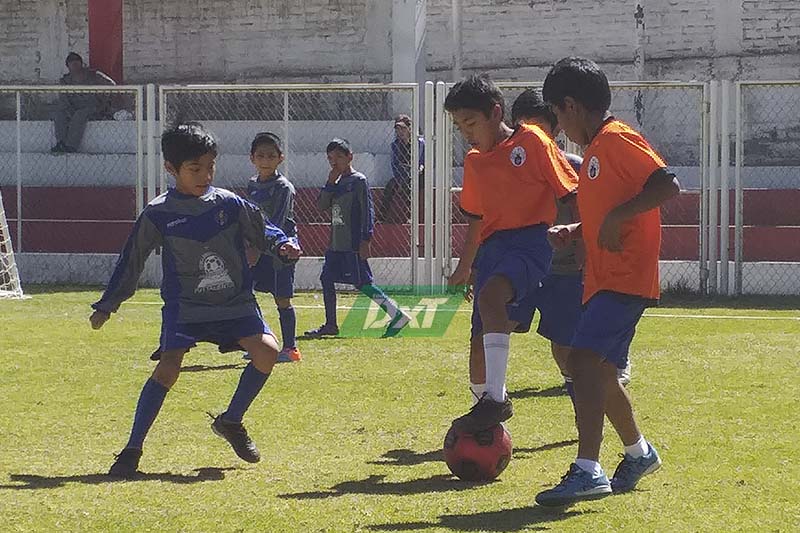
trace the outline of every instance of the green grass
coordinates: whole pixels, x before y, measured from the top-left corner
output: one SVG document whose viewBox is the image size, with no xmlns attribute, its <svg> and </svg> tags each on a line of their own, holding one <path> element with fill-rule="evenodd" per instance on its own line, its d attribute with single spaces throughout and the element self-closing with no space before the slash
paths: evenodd
<svg viewBox="0 0 800 533">
<path fill-rule="evenodd" d="M 212 346 L 202 346 L 186 356 L 186 370 L 171 393 L 147 441 L 141 467 L 148 475 L 139 482 L 110 482 L 103 475 L 127 437 L 137 396 L 153 365 L 147 358 L 158 338 L 160 315 L 156 291 L 142 290 L 100 331 L 90 331 L 87 320 L 92 291 L 38 292 L 28 301 L 0 301 L 0 508 L 3 531 L 270 531 L 282 532 L 419 531 L 790 531 L 800 527 L 800 422 L 797 394 L 800 381 L 800 320 L 796 305 L 770 311 L 764 303 L 704 308 L 673 303 L 651 313 L 684 316 L 643 318 L 633 348 L 633 381 L 630 387 L 644 434 L 659 447 L 665 466 L 630 494 L 575 506 L 565 511 L 546 511 L 533 504 L 534 493 L 558 480 L 574 457 L 576 437 L 568 398 L 558 393 L 560 378 L 544 341 L 533 334 L 513 337 L 509 378 L 516 414 L 509 424 L 515 444 L 514 460 L 498 481 L 485 486 L 452 480 L 438 453 L 450 419 L 464 411 L 468 403 L 466 347 L 469 313 L 459 313 L 444 339 L 332 340 L 301 342 L 302 364 L 279 365 L 245 420 L 264 457 L 259 465 L 244 464 L 210 430 L 206 410 L 223 410 L 239 378 L 241 363 L 237 356 L 216 354 Z M 611 428 L 607 426 L 602 461 L 607 470 L 614 469 L 621 446 Z M 299 309 L 300 330 L 321 323 L 321 308 Z M 701 315 L 785 318 L 779 320 L 685 318 Z M 295 304 L 315 307 L 321 300 L 302 294 Z M 277 314 L 265 298 L 266 319 L 277 328 Z"/>
</svg>

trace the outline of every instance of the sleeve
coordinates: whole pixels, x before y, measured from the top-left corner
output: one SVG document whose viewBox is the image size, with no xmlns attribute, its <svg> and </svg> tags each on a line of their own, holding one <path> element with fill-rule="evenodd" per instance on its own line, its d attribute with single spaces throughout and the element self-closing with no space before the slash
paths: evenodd
<svg viewBox="0 0 800 533">
<path fill-rule="evenodd" d="M 362 241 L 368 241 L 372 238 L 374 227 L 374 209 L 367 179 L 362 179 L 357 182 L 357 193 L 359 208 L 361 209 L 360 218 L 361 222 L 360 235 Z"/>
<path fill-rule="evenodd" d="M 274 211 L 269 218 L 269 221 L 276 226 L 280 228 L 284 228 L 286 220 L 292 210 L 293 204 L 293 195 L 291 189 L 287 186 L 281 188 L 277 196 L 274 200 Z"/>
<path fill-rule="evenodd" d="M 464 161 L 464 173 L 463 177 L 462 190 L 460 194 L 460 208 L 464 214 L 473 218 L 482 218 L 483 212 L 479 193 L 477 189 L 477 178 L 475 170 L 468 154 Z"/>
<path fill-rule="evenodd" d="M 555 142 L 549 139 L 545 140 L 533 134 L 529 143 L 529 151 L 536 155 L 536 166 L 533 170 L 543 177 L 554 192 L 557 198 L 561 198 L 571 193 L 578 187 L 578 177 L 575 171 Z"/>
<path fill-rule="evenodd" d="M 96 310 L 111 313 L 116 312 L 121 304 L 133 295 L 137 287 L 139 277 L 144 267 L 147 258 L 156 247 L 162 244 L 162 235 L 144 211 L 137 221 L 119 257 L 110 280 L 100 300 L 91 306 Z"/>
<path fill-rule="evenodd" d="M 278 249 L 284 244 L 290 240 L 281 229 L 266 220 L 261 211 L 256 205 L 246 200 L 239 198 L 238 201 L 240 205 L 239 216 L 239 222 L 242 229 L 244 239 L 260 252 L 271 255 L 284 262 L 292 262 L 278 254 Z"/>
<path fill-rule="evenodd" d="M 402 163 L 400 159 L 399 147 L 397 141 L 393 141 L 391 144 L 391 167 L 392 177 L 399 178 L 402 174 Z"/>
<path fill-rule="evenodd" d="M 609 144 L 606 151 L 613 167 L 618 170 L 623 181 L 642 188 L 653 173 L 667 166 L 663 159 L 649 144 L 642 136 L 635 132 L 622 132 L 617 135 L 611 136 Z"/>
<path fill-rule="evenodd" d="M 331 184 L 327 183 L 322 189 L 319 195 L 317 202 L 318 208 L 322 210 L 327 210 L 331 208 L 333 198 L 338 189 L 337 184 Z"/>
</svg>

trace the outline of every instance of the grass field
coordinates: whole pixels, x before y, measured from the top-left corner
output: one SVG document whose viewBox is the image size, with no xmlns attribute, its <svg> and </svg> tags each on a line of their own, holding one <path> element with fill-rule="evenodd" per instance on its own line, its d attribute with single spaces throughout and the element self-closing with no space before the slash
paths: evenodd
<svg viewBox="0 0 800 533">
<path fill-rule="evenodd" d="M 0 507 L 2 531 L 268 531 L 284 532 L 417 531 L 797 531 L 800 527 L 800 314 L 797 299 L 768 310 L 769 302 L 753 300 L 726 307 L 671 304 L 653 310 L 642 320 L 633 348 L 633 381 L 630 387 L 645 435 L 659 447 L 665 466 L 632 493 L 552 512 L 534 505 L 534 494 L 558 480 L 574 457 L 576 437 L 571 409 L 545 342 L 534 334 L 514 336 L 508 382 L 517 415 L 509 423 L 515 446 L 514 459 L 498 481 L 483 486 L 451 479 L 439 453 L 449 421 L 468 407 L 466 345 L 469 313 L 458 313 L 446 336 L 438 339 L 330 340 L 300 342 L 304 362 L 278 366 L 245 420 L 264 457 L 258 465 L 243 464 L 210 429 L 206 410 L 223 411 L 239 377 L 242 360 L 204 345 L 187 355 L 184 373 L 171 393 L 146 443 L 141 469 L 147 473 L 141 481 L 114 482 L 103 476 L 126 439 L 139 392 L 153 365 L 148 358 L 158 337 L 160 314 L 157 291 L 141 290 L 102 331 L 91 331 L 87 319 L 96 291 L 39 291 L 29 301 L 0 301 Z M 303 294 L 297 298 L 300 331 L 321 323 L 320 300 Z M 601 461 L 612 472 L 621 446 L 609 425 Z M 263 307 L 269 323 L 277 328 L 277 314 L 265 298 Z"/>
</svg>

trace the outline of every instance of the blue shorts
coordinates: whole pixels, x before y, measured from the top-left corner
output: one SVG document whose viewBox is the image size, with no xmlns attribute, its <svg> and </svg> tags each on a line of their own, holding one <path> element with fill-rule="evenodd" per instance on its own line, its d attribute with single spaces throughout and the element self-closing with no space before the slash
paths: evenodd
<svg viewBox="0 0 800 533">
<path fill-rule="evenodd" d="M 168 310 L 166 305 L 162 309 L 162 324 L 160 345 L 153 355 L 165 351 L 184 348 L 188 350 L 196 346 L 197 342 L 209 342 L 217 345 L 221 353 L 243 350 L 238 341 L 243 338 L 263 334 L 272 335 L 272 332 L 264 321 L 259 310 L 257 314 L 239 318 L 219 321 L 192 323 L 177 323 L 177 313 Z"/>
<path fill-rule="evenodd" d="M 270 293 L 274 296 L 280 298 L 290 298 L 294 296 L 294 287 L 295 263 L 286 265 L 281 268 L 275 269 L 274 260 L 271 256 L 266 255 L 262 255 L 257 263 L 251 270 L 254 281 L 254 290 L 265 293 Z"/>
<path fill-rule="evenodd" d="M 347 251 L 326 251 L 325 258 L 320 278 L 323 283 L 341 283 L 348 284 L 359 287 L 373 283 L 373 276 L 367 260 L 361 258 L 357 252 Z"/>
<path fill-rule="evenodd" d="M 573 338 L 582 313 L 583 282 L 581 273 L 573 274 L 550 274 L 543 281 L 537 301 L 537 307 L 540 313 L 539 323 L 537 333 L 541 336 L 557 344 L 564 346 L 569 346 Z"/>
<path fill-rule="evenodd" d="M 625 368 L 628 361 L 629 348 L 634 335 L 636 326 L 646 308 L 650 306 L 652 301 L 636 296 L 608 291 L 603 291 L 594 295 L 585 305 L 571 344 L 574 348 L 587 349 L 599 354 L 618 368 Z"/>
<path fill-rule="evenodd" d="M 472 319 L 472 336 L 482 333 L 483 327 L 477 304 L 479 294 L 486 282 L 493 276 L 502 276 L 510 281 L 514 294 L 507 308 L 509 319 L 522 325 L 514 332 L 526 332 L 530 327 L 539 296 L 539 289 L 541 282 L 548 272 L 552 254 L 552 249 L 546 239 L 547 226 L 542 224 L 523 228 L 498 231 L 490 236 L 481 246 L 475 263 L 476 273 Z"/>
</svg>

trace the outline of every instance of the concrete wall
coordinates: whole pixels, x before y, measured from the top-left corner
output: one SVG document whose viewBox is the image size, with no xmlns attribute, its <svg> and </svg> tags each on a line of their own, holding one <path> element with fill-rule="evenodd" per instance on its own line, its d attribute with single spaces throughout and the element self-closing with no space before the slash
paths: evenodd
<svg viewBox="0 0 800 533">
<path fill-rule="evenodd" d="M 171 81 L 391 81 L 393 69 L 392 12 L 408 0 L 124 0 L 124 36 L 125 76 L 130 82 Z M 645 54 L 645 79 L 705 80 L 712 77 L 777 79 L 800 77 L 800 3 L 796 0 L 643 0 L 645 30 L 641 44 Z M 632 63 L 637 40 L 633 0 L 462 0 L 462 58 L 464 71 L 490 71 L 497 79 L 540 79 L 554 60 L 569 54 L 589 55 L 603 63 L 612 79 L 631 79 L 637 76 Z M 56 80 L 63 70 L 63 59 L 68 49 L 87 52 L 86 0 L 0 0 L 0 81 L 48 82 Z M 427 64 L 430 79 L 450 79 L 453 53 L 450 0 L 427 0 Z"/>
</svg>

